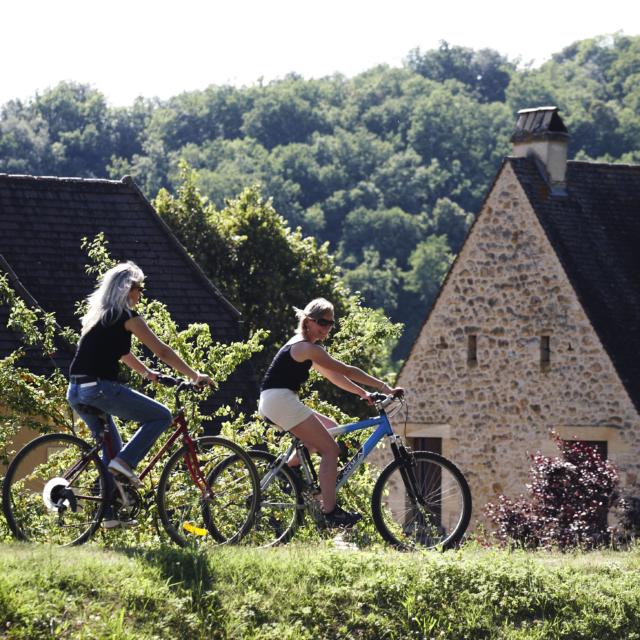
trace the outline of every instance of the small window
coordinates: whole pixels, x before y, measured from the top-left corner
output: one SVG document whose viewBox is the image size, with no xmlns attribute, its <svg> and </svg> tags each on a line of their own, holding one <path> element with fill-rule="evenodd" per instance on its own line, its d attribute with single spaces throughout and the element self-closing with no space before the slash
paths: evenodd
<svg viewBox="0 0 640 640">
<path fill-rule="evenodd" d="M 469 367 L 473 367 L 477 366 L 478 362 L 477 357 L 477 335 L 473 334 L 467 335 L 467 363 Z"/>
<path fill-rule="evenodd" d="M 546 335 L 540 336 L 540 365 L 541 371 L 548 371 L 550 367 L 550 336 Z"/>
</svg>

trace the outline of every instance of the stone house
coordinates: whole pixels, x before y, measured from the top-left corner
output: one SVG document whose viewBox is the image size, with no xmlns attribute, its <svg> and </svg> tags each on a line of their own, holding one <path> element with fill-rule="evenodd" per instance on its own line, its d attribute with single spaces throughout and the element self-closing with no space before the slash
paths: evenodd
<svg viewBox="0 0 640 640">
<path fill-rule="evenodd" d="M 616 465 L 627 496 L 640 496 L 640 194 L 640 166 L 566 161 L 569 135 L 555 107 L 520 110 L 512 140 L 514 153 L 503 161 L 480 210 L 399 375 L 398 384 L 408 389 L 409 415 L 406 423 L 395 425 L 418 448 L 436 449 L 457 463 L 469 481 L 474 501 L 473 523 L 482 522 L 482 507 L 502 493 L 513 498 L 524 492 L 530 469 L 529 453 L 558 454 L 549 432 L 553 430 L 563 438 L 593 442 Z"/>
<path fill-rule="evenodd" d="M 95 286 L 95 279 L 84 272 L 89 259 L 80 244 L 83 237 L 92 239 L 100 232 L 104 233 L 112 259 L 135 261 L 145 271 L 147 295 L 166 304 L 173 318 L 182 329 L 192 322 L 208 323 L 215 339 L 223 343 L 241 339 L 240 314 L 200 269 L 131 179 L 126 177 L 119 181 L 92 179 L 40 177 L 0 174 L 0 272 L 8 274 L 11 285 L 26 302 L 56 314 L 58 324 L 79 329 L 79 320 L 74 312 L 75 303 L 85 297 Z M 235 405 L 237 397 L 245 400 L 244 410 L 253 411 L 258 394 L 255 376 L 250 364 L 245 364 L 213 395 L 212 406 Z M 28 352 L 22 364 L 37 373 L 46 373 L 56 364 L 65 372 L 73 355 L 62 346 L 49 360 L 44 360 L 36 351 Z M 20 339 L 7 325 L 8 307 L 0 305 L 0 359 L 19 347 Z"/>
</svg>

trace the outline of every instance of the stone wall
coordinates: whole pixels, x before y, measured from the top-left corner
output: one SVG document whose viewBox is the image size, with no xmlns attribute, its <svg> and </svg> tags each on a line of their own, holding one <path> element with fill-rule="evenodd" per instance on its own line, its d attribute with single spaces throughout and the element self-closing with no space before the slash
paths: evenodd
<svg viewBox="0 0 640 640">
<path fill-rule="evenodd" d="M 482 521 L 482 507 L 502 493 L 514 498 L 525 491 L 529 470 L 528 454 L 540 451 L 551 456 L 558 453 L 548 434 L 553 428 L 563 437 L 589 440 L 608 440 L 609 457 L 619 469 L 622 483 L 632 495 L 640 495 L 636 482 L 640 468 L 640 419 L 586 315 L 509 164 L 505 164 L 400 374 L 398 384 L 407 388 L 410 411 L 408 425 L 393 425 L 407 435 L 443 437 L 443 454 L 456 462 L 470 482 L 474 503 L 473 524 Z M 548 336 L 549 363 L 541 359 L 541 342 Z M 477 359 L 469 358 L 470 336 L 475 336 Z"/>
</svg>

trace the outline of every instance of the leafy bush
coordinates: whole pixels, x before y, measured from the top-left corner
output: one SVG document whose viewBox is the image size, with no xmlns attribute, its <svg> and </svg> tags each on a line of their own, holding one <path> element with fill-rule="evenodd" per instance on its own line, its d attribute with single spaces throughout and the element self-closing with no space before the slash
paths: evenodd
<svg viewBox="0 0 640 640">
<path fill-rule="evenodd" d="M 497 527 L 496 536 L 503 543 L 510 542 L 525 548 L 556 547 L 563 549 L 574 547 L 592 548 L 610 542 L 612 533 L 607 523 L 607 515 L 611 507 L 620 501 L 618 474 L 613 465 L 602 457 L 594 447 L 582 442 L 561 440 L 556 434 L 551 434 L 561 453 L 559 457 L 547 457 L 539 453 L 532 455 L 531 482 L 527 486 L 529 498 L 522 496 L 514 501 L 501 494 L 496 503 L 486 504 L 485 513 Z"/>
</svg>

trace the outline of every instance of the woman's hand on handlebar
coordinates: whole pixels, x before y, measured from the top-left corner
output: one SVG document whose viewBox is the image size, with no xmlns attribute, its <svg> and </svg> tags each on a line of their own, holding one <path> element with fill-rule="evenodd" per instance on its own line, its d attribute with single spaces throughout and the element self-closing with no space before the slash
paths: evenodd
<svg viewBox="0 0 640 640">
<path fill-rule="evenodd" d="M 193 381 L 193 385 L 202 387 L 206 385 L 213 386 L 214 384 L 213 380 L 211 379 L 209 375 L 197 372 L 197 378 Z"/>
<path fill-rule="evenodd" d="M 381 392 L 388 395 L 392 395 L 395 397 L 402 397 L 405 392 L 404 388 L 398 387 L 393 388 L 385 384 L 384 384 L 380 391 Z"/>
</svg>

